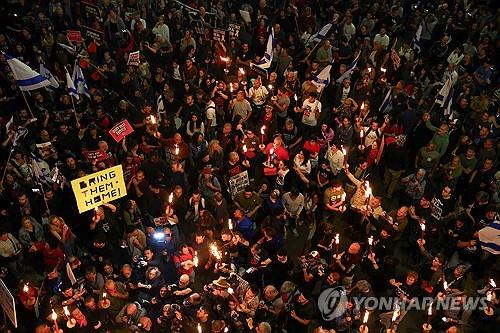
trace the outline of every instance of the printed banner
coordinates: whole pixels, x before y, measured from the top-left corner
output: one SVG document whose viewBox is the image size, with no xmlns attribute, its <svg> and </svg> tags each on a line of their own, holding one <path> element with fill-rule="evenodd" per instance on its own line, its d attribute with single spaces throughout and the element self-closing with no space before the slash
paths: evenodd
<svg viewBox="0 0 500 333">
<path fill-rule="evenodd" d="M 93 19 L 97 19 L 102 22 L 102 19 L 99 14 L 99 10 L 98 6 L 95 5 L 84 1 L 81 1 L 80 8 L 82 14 L 87 20 L 85 21 L 89 22 L 93 20 Z"/>
<path fill-rule="evenodd" d="M 139 66 L 140 62 L 140 51 L 130 52 L 129 57 L 127 63 L 128 66 Z"/>
<path fill-rule="evenodd" d="M 104 40 L 104 33 L 100 31 L 93 29 L 87 26 L 81 26 L 82 35 L 87 39 L 90 40 L 94 40 L 100 43 L 102 43 Z"/>
<path fill-rule="evenodd" d="M 249 179 L 248 173 L 249 172 L 245 171 L 231 177 L 229 180 L 229 185 L 231 194 L 233 197 L 238 193 L 244 190 L 245 187 L 250 184 Z"/>
<path fill-rule="evenodd" d="M 214 41 L 218 41 L 222 43 L 225 43 L 226 39 L 226 30 L 215 28 L 213 28 L 213 34 L 212 32 L 213 39 Z"/>
<path fill-rule="evenodd" d="M 83 151 L 83 153 L 87 160 L 91 162 L 95 161 L 96 162 L 102 161 L 107 159 L 108 157 L 106 153 L 104 151 L 100 150 L 95 150 L 93 151 Z"/>
<path fill-rule="evenodd" d="M 239 38 L 239 34 L 241 26 L 237 24 L 231 23 L 230 22 L 228 26 L 229 38 L 231 40 L 236 40 Z"/>
<path fill-rule="evenodd" d="M 117 143 L 125 137 L 134 131 L 132 127 L 127 120 L 124 120 L 114 125 L 112 129 L 110 129 L 109 133 Z"/>
<path fill-rule="evenodd" d="M 83 39 L 80 31 L 72 30 L 68 30 L 67 33 L 67 39 L 71 42 L 83 42 Z"/>
<path fill-rule="evenodd" d="M 0 278 L 0 305 L 3 310 L 5 315 L 10 319 L 15 328 L 17 328 L 17 323 L 16 306 L 15 301 L 13 296 L 7 287 L 4 283 Z"/>
<path fill-rule="evenodd" d="M 54 147 L 50 141 L 44 143 L 36 144 L 36 146 L 40 155 L 43 158 L 41 159 L 46 159 L 50 157 L 56 157 L 56 151 Z"/>
<path fill-rule="evenodd" d="M 103 204 L 117 199 L 127 195 L 126 187 L 123 176 L 122 165 L 118 165 L 71 181 L 71 185 L 77 202 L 78 209 L 80 213 L 93 209 Z"/>
</svg>

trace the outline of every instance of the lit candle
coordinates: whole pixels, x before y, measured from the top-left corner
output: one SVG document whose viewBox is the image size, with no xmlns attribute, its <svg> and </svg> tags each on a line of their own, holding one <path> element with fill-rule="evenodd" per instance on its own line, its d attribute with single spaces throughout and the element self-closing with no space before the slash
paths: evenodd
<svg viewBox="0 0 500 333">
<path fill-rule="evenodd" d="M 345 146 L 341 145 L 341 150 L 344 157 L 343 164 L 345 166 L 347 162 L 347 150 L 343 147 Z"/>
<path fill-rule="evenodd" d="M 364 131 L 362 128 L 360 131 L 360 139 L 362 140 L 364 136 Z"/>
<path fill-rule="evenodd" d="M 107 296 L 107 292 L 103 292 L 102 296 L 103 300 L 106 300 Z"/>
<path fill-rule="evenodd" d="M 231 219 L 228 219 L 228 226 L 229 230 L 233 230 L 233 224 Z"/>
<path fill-rule="evenodd" d="M 152 115 L 150 115 L 150 120 L 151 124 L 154 124 L 152 125 L 156 124 L 156 120 L 154 116 Z"/>
<path fill-rule="evenodd" d="M 426 227 L 425 222 L 423 219 L 421 224 L 420 222 L 421 233 L 421 237 L 420 238 L 423 242 L 425 235 L 425 231 Z"/>
<path fill-rule="evenodd" d="M 202 333 L 202 330 L 200 322 L 199 324 L 198 322 L 197 327 L 198 333 Z"/>
<path fill-rule="evenodd" d="M 224 57 L 220 56 L 220 58 L 223 62 L 227 63 L 229 61 L 229 57 Z"/>
<path fill-rule="evenodd" d="M 243 68 L 241 67 L 240 66 L 239 71 L 242 75 L 245 75 L 245 72 Z"/>
<path fill-rule="evenodd" d="M 179 145 L 177 144 L 175 144 L 175 152 L 176 158 L 179 154 Z"/>
<path fill-rule="evenodd" d="M 26 293 L 30 292 L 29 291 L 29 287 L 27 283 L 25 284 L 24 284 L 23 288 L 23 292 Z"/>
<path fill-rule="evenodd" d="M 335 255 L 336 259 L 339 259 L 339 247 L 340 239 L 340 235 L 338 232 L 335 236 Z"/>
<path fill-rule="evenodd" d="M 248 153 L 247 152 L 247 146 L 245 145 L 243 145 L 242 149 L 244 154 Z"/>
<path fill-rule="evenodd" d="M 432 316 L 432 307 L 433 303 L 430 303 L 427 311 L 427 324 L 429 324 Z"/>
<path fill-rule="evenodd" d="M 367 210 L 368 209 L 370 197 L 372 192 L 370 186 L 369 181 L 366 181 L 365 184 L 365 194 L 364 192 L 365 198 L 365 205 L 367 206 Z"/>
<path fill-rule="evenodd" d="M 396 307 L 394 311 L 392 316 L 390 325 L 389 329 L 392 333 L 392 330 L 394 326 L 395 321 L 396 321 L 399 316 L 400 312 L 399 307 Z"/>
<path fill-rule="evenodd" d="M 260 130 L 261 135 L 261 139 L 262 143 L 264 143 L 265 133 L 266 127 L 267 126 L 263 125 Z"/>
<path fill-rule="evenodd" d="M 295 105 L 296 108 L 298 105 L 298 97 L 295 93 L 294 95 Z"/>
<path fill-rule="evenodd" d="M 64 306 L 63 309 L 64 313 L 66 317 L 66 319 L 69 319 L 70 313 L 67 306 Z"/>
<path fill-rule="evenodd" d="M 372 254 L 373 238 L 373 236 L 369 236 L 371 237 L 368 237 L 369 250 L 369 254 Z"/>
<path fill-rule="evenodd" d="M 171 192 L 168 199 L 169 204 L 172 204 L 173 200 L 173 192 Z"/>
<path fill-rule="evenodd" d="M 360 108 L 360 110 L 363 110 L 365 108 L 365 104 L 363 101 Z"/>
<path fill-rule="evenodd" d="M 197 255 L 197 251 L 195 251 L 193 259 L 193 263 L 195 267 L 198 267 L 199 260 Z"/>
<path fill-rule="evenodd" d="M 446 280 L 443 282 L 443 286 L 444 292 L 446 292 L 448 288 L 448 284 Z"/>
<path fill-rule="evenodd" d="M 271 156 L 272 156 L 274 152 L 274 148 L 271 148 L 269 152 L 268 163 L 268 165 L 271 165 Z"/>
<path fill-rule="evenodd" d="M 57 318 L 58 318 L 57 314 L 53 308 L 52 311 L 51 318 L 54 323 L 55 331 L 57 333 L 59 332 L 59 330 L 57 322 Z"/>
<path fill-rule="evenodd" d="M 342 204 L 339 209 L 340 209 L 341 212 L 344 212 L 346 208 L 345 204 L 346 196 L 346 192 L 344 192 L 341 197 Z"/>
<path fill-rule="evenodd" d="M 369 316 L 369 312 L 367 311 L 366 310 L 363 319 L 362 324 L 359 328 L 359 331 L 362 332 L 368 332 L 368 327 L 366 325 L 368 321 Z"/>
<path fill-rule="evenodd" d="M 368 67 L 368 72 L 371 73 L 372 69 L 371 67 Z"/>
<path fill-rule="evenodd" d="M 209 248 L 212 255 L 218 260 L 220 260 L 222 257 L 220 252 L 217 247 L 215 243 L 212 243 Z"/>
<path fill-rule="evenodd" d="M 381 72 L 384 73 L 386 72 L 386 69 L 383 67 L 381 67 Z"/>
<path fill-rule="evenodd" d="M 489 279 L 489 283 L 492 288 L 496 288 L 496 284 L 494 280 L 491 278 Z"/>
<path fill-rule="evenodd" d="M 233 294 L 234 292 L 233 288 L 229 287 L 227 290 L 229 294 Z"/>
</svg>

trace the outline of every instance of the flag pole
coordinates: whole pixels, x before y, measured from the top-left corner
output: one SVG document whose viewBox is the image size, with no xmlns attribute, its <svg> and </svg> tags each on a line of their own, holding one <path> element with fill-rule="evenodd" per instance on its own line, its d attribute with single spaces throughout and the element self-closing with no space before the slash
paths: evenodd
<svg viewBox="0 0 500 333">
<path fill-rule="evenodd" d="M 11 159 L 13 151 L 14 151 L 14 147 L 13 146 L 10 150 L 8 158 L 4 169 L 2 177 L 0 183 L 0 185 L 3 185 L 4 177 L 5 179 L 7 167 Z"/>
<path fill-rule="evenodd" d="M 23 96 L 25 102 L 28 108 L 31 118 L 34 118 L 34 116 L 29 104 L 23 90 L 20 89 L 21 92 Z"/>
</svg>

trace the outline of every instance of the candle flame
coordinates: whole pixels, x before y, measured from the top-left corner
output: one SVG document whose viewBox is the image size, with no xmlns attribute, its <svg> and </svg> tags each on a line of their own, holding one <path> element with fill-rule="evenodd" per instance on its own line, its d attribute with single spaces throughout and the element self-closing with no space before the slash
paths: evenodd
<svg viewBox="0 0 500 333">
<path fill-rule="evenodd" d="M 171 192 L 168 199 L 169 204 L 171 204 L 173 200 L 173 192 Z"/>
<path fill-rule="evenodd" d="M 338 245 L 340 241 L 340 236 L 338 232 L 335 236 L 335 244 L 337 244 Z"/>
<path fill-rule="evenodd" d="M 102 295 L 103 299 L 106 299 L 107 295 L 106 291 L 105 293 L 104 291 Z"/>
<path fill-rule="evenodd" d="M 344 156 L 344 158 L 347 154 L 347 152 L 343 145 L 341 145 L 341 149 Z"/>
<path fill-rule="evenodd" d="M 491 287 L 496 288 L 496 284 L 494 280 L 491 278 L 489 280 L 489 285 L 490 283 Z"/>
<path fill-rule="evenodd" d="M 382 67 L 381 68 L 381 72 L 385 73 L 386 71 L 386 69 Z"/>
<path fill-rule="evenodd" d="M 246 153 L 247 153 L 247 146 L 245 145 L 243 145 L 243 152 Z"/>
<path fill-rule="evenodd" d="M 53 308 L 52 310 L 51 319 L 54 321 L 56 321 L 58 316 L 57 315 L 57 314 Z"/>
<path fill-rule="evenodd" d="M 29 287 L 28 284 L 24 284 L 23 288 L 23 292 L 26 293 L 30 292 L 29 291 Z"/>
<path fill-rule="evenodd" d="M 271 156 L 274 152 L 274 148 L 271 148 L 270 150 L 270 154 Z"/>
<path fill-rule="evenodd" d="M 368 243 L 370 246 L 373 245 L 373 236 L 370 236 L 368 239 Z"/>
<path fill-rule="evenodd" d="M 64 313 L 66 316 L 70 316 L 70 313 L 67 306 L 64 306 L 63 309 Z"/>
<path fill-rule="evenodd" d="M 234 292 L 233 288 L 229 287 L 227 290 L 229 294 L 233 294 Z"/>
<path fill-rule="evenodd" d="M 224 57 L 220 56 L 220 59 L 225 62 L 228 62 L 230 58 L 228 57 Z"/>
<path fill-rule="evenodd" d="M 150 115 L 150 120 L 151 124 L 156 124 L 156 120 L 154 116 L 152 115 Z"/>
<path fill-rule="evenodd" d="M 400 310 L 399 309 L 395 309 L 393 313 L 391 321 L 394 322 L 396 321 L 399 316 L 400 312 Z"/>
<path fill-rule="evenodd" d="M 264 125 L 262 126 L 260 131 L 263 136 L 265 134 L 266 126 Z"/>
<path fill-rule="evenodd" d="M 360 130 L 360 138 L 362 139 L 364 136 L 364 131 L 362 130 Z"/>
<path fill-rule="evenodd" d="M 297 103 L 298 98 L 296 94 L 294 94 L 294 99 Z"/>
<path fill-rule="evenodd" d="M 233 90 L 233 86 L 234 85 L 230 84 L 230 91 L 232 94 Z"/>
<path fill-rule="evenodd" d="M 366 181 L 365 184 L 365 198 L 369 198 L 371 196 L 372 192 L 371 188 L 370 187 L 369 181 Z"/>
<path fill-rule="evenodd" d="M 364 315 L 363 322 L 363 324 L 366 324 L 368 321 L 369 316 L 369 312 L 367 310 Z"/>
<path fill-rule="evenodd" d="M 229 230 L 233 230 L 233 224 L 231 219 L 228 219 L 228 226 Z"/>
<path fill-rule="evenodd" d="M 370 72 L 371 74 L 372 69 L 370 66 L 368 69 L 369 74 Z"/>
<path fill-rule="evenodd" d="M 198 267 L 199 260 L 197 255 L 197 251 L 196 250 L 193 258 L 193 262 L 195 267 Z"/>
<path fill-rule="evenodd" d="M 428 308 L 428 313 L 427 311 L 428 316 L 432 316 L 432 307 L 433 303 L 430 303 L 429 307 Z"/>
<path fill-rule="evenodd" d="M 178 155 L 179 153 L 179 148 L 178 144 L 175 144 L 175 155 Z"/>
<path fill-rule="evenodd" d="M 365 108 L 365 104 L 363 101 L 360 108 L 363 109 Z"/>
<path fill-rule="evenodd" d="M 424 231 L 425 231 L 426 228 L 425 223 L 421 223 L 420 226 L 421 230 Z"/>
<path fill-rule="evenodd" d="M 243 75 L 245 75 L 245 70 L 244 69 L 240 67 L 239 70 L 239 72 Z"/>
<path fill-rule="evenodd" d="M 492 294 L 494 294 L 490 291 L 489 290 L 486 294 L 487 301 L 490 302 L 492 301 Z"/>
<path fill-rule="evenodd" d="M 269 84 L 268 87 L 271 91 L 273 89 L 273 85 L 271 84 Z"/>
<path fill-rule="evenodd" d="M 341 201 L 344 202 L 345 202 L 346 198 L 346 193 L 344 192 L 341 197 Z"/>
<path fill-rule="evenodd" d="M 443 284 L 444 291 L 446 291 L 448 289 L 448 285 L 447 281 L 444 281 Z"/>
<path fill-rule="evenodd" d="M 209 248 L 212 255 L 218 260 L 222 259 L 221 258 L 221 254 L 217 247 L 215 243 L 212 243 Z"/>
</svg>

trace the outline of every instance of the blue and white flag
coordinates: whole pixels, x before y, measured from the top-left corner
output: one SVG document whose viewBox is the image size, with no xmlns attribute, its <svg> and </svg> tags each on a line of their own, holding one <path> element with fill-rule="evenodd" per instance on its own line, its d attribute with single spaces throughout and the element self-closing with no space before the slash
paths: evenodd
<svg viewBox="0 0 500 333">
<path fill-rule="evenodd" d="M 320 92 L 330 83 L 330 77 L 331 65 L 327 65 L 320 73 L 312 78 L 311 82 L 317 87 L 317 91 Z"/>
<path fill-rule="evenodd" d="M 452 112 L 451 108 L 453 101 L 452 95 L 450 92 L 449 97 L 446 102 L 444 107 L 445 107 L 444 115 L 447 116 L 452 116 Z"/>
<path fill-rule="evenodd" d="M 496 220 L 484 228 L 478 231 L 479 242 L 481 246 L 482 250 L 484 250 L 496 255 L 500 254 L 500 221 Z"/>
<path fill-rule="evenodd" d="M 76 56 L 77 54 L 76 48 L 62 43 L 58 43 L 58 45 L 72 55 Z"/>
<path fill-rule="evenodd" d="M 49 80 L 50 84 L 50 86 L 54 88 L 58 88 L 59 87 L 59 83 L 46 66 L 44 62 L 40 62 L 40 74 Z"/>
<path fill-rule="evenodd" d="M 422 22 L 417 29 L 417 30 L 413 39 L 413 49 L 416 51 L 414 52 L 420 53 L 421 51 L 421 36 L 423 27 Z"/>
<path fill-rule="evenodd" d="M 319 43 L 323 41 L 323 40 L 329 32 L 333 24 L 329 23 L 324 26 L 313 36 L 313 40 L 315 43 Z"/>
<path fill-rule="evenodd" d="M 42 159 L 39 158 L 33 154 L 32 153 L 31 166 L 33 175 L 36 180 L 41 183 L 46 185 L 50 185 L 53 183 L 51 175 L 51 171 L 50 167 L 47 163 L 47 162 Z"/>
<path fill-rule="evenodd" d="M 436 97 L 435 102 L 437 104 L 442 107 L 446 107 L 447 103 L 451 97 L 451 96 L 450 92 L 452 87 L 452 83 L 450 79 L 448 79 L 440 90 Z"/>
<path fill-rule="evenodd" d="M 258 63 L 254 64 L 254 66 L 256 66 L 262 69 L 266 69 L 270 67 L 272 62 L 273 56 L 273 51 L 275 42 L 274 41 L 274 29 L 272 28 L 271 32 L 268 38 L 267 46 L 266 51 L 264 55 L 260 60 Z"/>
<path fill-rule="evenodd" d="M 351 62 L 347 68 L 347 70 L 335 81 L 338 83 L 342 83 L 344 79 L 349 78 L 350 78 L 354 70 L 357 66 L 357 65 L 361 52 L 359 52 L 355 59 Z"/>
<path fill-rule="evenodd" d="M 386 114 L 390 112 L 392 109 L 392 86 L 388 91 L 381 105 L 380 106 L 379 110 L 382 114 Z"/>
<path fill-rule="evenodd" d="M 5 55 L 7 61 L 11 69 L 15 79 L 18 86 L 21 91 L 30 91 L 49 86 L 51 84 L 49 80 L 32 69 L 27 65 L 19 60 L 15 58 Z"/>
<path fill-rule="evenodd" d="M 81 68 L 79 65 L 78 60 L 75 63 L 73 71 L 72 79 L 75 87 L 76 87 L 76 92 L 79 94 L 84 94 L 88 97 L 90 97 L 88 90 L 87 84 L 85 79 Z"/>
<path fill-rule="evenodd" d="M 66 84 L 68 91 L 70 95 L 75 97 L 78 101 L 79 99 L 79 94 L 78 94 L 73 81 L 67 69 L 66 70 Z"/>
</svg>

